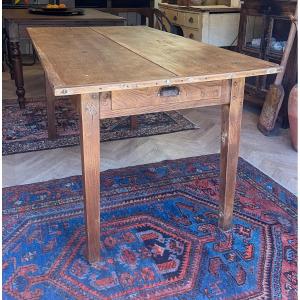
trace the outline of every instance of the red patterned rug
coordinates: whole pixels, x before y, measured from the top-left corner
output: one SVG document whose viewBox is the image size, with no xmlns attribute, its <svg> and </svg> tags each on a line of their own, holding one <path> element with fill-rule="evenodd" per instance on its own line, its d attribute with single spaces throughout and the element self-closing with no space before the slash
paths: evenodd
<svg viewBox="0 0 300 300">
<path fill-rule="evenodd" d="M 67 99 L 60 99 L 56 101 L 56 115 L 58 138 L 54 140 L 49 140 L 47 130 L 47 115 L 45 99 L 41 100 L 28 99 L 25 110 L 21 110 L 16 102 L 6 100 L 3 105 L 2 120 L 2 151 L 3 155 L 19 153 L 79 145 L 79 139 L 78 116 L 71 102 Z M 179 113 L 174 110 L 169 112 L 152 113 L 137 116 L 137 128 L 132 130 L 131 126 L 130 117 L 123 117 L 101 120 L 101 141 L 108 141 L 170 133 L 179 131 L 195 129 L 195 125 Z"/>
<path fill-rule="evenodd" d="M 11 187 L 3 189 L 3 299 L 119 299 L 166 299 L 170 300 L 205 299 L 297 299 L 297 201 L 296 197 L 245 161 L 240 158 L 232 230 L 226 234 L 217 228 L 219 189 L 219 155 L 202 156 L 102 172 L 101 180 L 101 262 L 90 266 L 84 256 L 86 238 L 84 228 L 81 176 L 77 176 L 28 185 Z"/>
</svg>

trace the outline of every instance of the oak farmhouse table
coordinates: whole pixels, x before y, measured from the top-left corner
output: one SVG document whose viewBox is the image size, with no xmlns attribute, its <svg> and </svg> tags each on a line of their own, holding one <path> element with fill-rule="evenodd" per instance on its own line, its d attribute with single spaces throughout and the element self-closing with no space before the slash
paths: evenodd
<svg viewBox="0 0 300 300">
<path fill-rule="evenodd" d="M 72 27 L 87 26 L 107 26 L 124 25 L 125 21 L 124 18 L 100 11 L 96 9 L 86 8 L 83 15 L 73 15 L 67 16 L 31 14 L 27 9 L 2 9 L 5 31 L 8 37 L 8 56 L 11 78 L 15 80 L 16 89 L 16 93 L 20 107 L 25 108 L 25 97 L 24 80 L 22 62 L 20 47 L 20 41 L 22 40 L 29 39 L 26 27 L 59 27 L 68 26 Z M 61 49 L 57 49 L 57 55 L 64 55 L 64 53 L 59 50 Z"/>
<path fill-rule="evenodd" d="M 122 27 L 57 28 L 55 32 L 50 28 L 29 28 L 28 31 L 45 72 L 48 115 L 48 129 L 50 138 L 55 138 L 56 134 L 54 115 L 54 100 L 56 96 L 70 96 L 77 108 L 80 116 L 81 148 L 87 242 L 87 258 L 91 263 L 100 260 L 100 178 L 99 174 L 100 156 L 100 134 L 99 125 L 100 119 L 156 112 L 217 105 L 222 107 L 220 184 L 219 227 L 225 231 L 230 229 L 232 221 L 243 101 L 245 77 L 281 72 L 280 67 L 275 64 L 157 30 L 147 27 Z M 63 52 L 65 56 L 57 55 L 58 51 Z"/>
</svg>

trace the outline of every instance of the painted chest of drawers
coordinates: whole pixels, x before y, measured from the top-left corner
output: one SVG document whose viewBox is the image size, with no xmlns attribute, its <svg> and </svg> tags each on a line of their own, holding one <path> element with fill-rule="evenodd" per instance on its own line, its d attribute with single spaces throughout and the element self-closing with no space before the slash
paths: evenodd
<svg viewBox="0 0 300 300">
<path fill-rule="evenodd" d="M 165 13 L 168 18 L 177 28 L 178 33 L 185 37 L 220 47 L 231 46 L 237 45 L 236 44 L 238 33 L 240 13 L 240 9 L 223 5 L 205 6 L 181 6 L 164 3 L 159 3 L 158 6 L 161 11 Z M 168 23 L 164 25 L 168 27 Z"/>
</svg>

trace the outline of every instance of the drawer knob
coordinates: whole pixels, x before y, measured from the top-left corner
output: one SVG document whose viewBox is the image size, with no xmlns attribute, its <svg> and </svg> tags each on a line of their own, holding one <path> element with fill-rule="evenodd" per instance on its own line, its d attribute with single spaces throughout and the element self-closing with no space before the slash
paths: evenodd
<svg viewBox="0 0 300 300">
<path fill-rule="evenodd" d="M 180 89 L 176 86 L 167 86 L 165 87 L 161 87 L 159 91 L 158 96 L 163 97 L 171 97 L 178 96 L 180 93 Z"/>
<path fill-rule="evenodd" d="M 173 19 L 175 22 L 177 20 L 177 16 L 174 16 Z"/>
<path fill-rule="evenodd" d="M 189 19 L 190 24 L 191 23 L 193 23 L 193 18 L 191 16 Z"/>
<path fill-rule="evenodd" d="M 192 33 L 190 33 L 189 36 L 190 39 L 194 39 L 194 34 Z"/>
</svg>

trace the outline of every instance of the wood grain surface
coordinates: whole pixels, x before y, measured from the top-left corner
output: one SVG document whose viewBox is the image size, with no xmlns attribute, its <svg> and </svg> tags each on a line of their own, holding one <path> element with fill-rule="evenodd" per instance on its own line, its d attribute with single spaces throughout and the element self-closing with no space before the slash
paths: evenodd
<svg viewBox="0 0 300 300">
<path fill-rule="evenodd" d="M 100 258 L 100 179 L 99 175 L 100 155 L 100 140 L 99 101 L 99 94 L 86 94 L 77 98 L 79 102 L 80 110 L 80 128 L 82 167 L 83 185 L 86 229 L 87 239 L 87 257 L 90 263 L 97 262 Z"/>
<path fill-rule="evenodd" d="M 239 152 L 240 138 L 241 122 L 243 105 L 245 78 L 232 80 L 230 103 L 228 104 L 222 105 L 221 146 L 220 185 L 219 224 L 220 228 L 226 231 L 230 229 L 233 215 L 233 208 L 235 192 L 237 167 Z"/>
<path fill-rule="evenodd" d="M 58 28 L 54 31 L 50 28 L 29 28 L 28 31 L 49 79 L 52 83 L 56 96 L 138 88 L 228 79 L 275 73 L 280 71 L 280 67 L 273 63 L 261 60 L 205 44 L 147 27 L 139 26 L 132 27 L 126 26 L 108 27 Z"/>
</svg>

